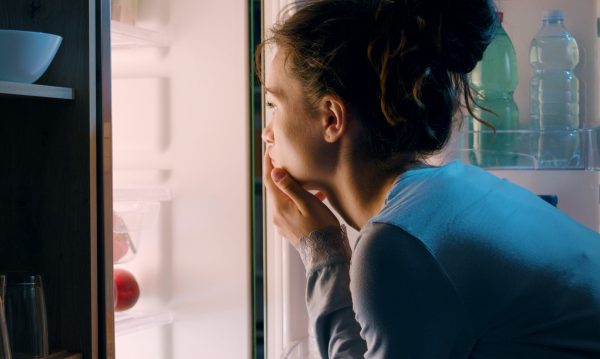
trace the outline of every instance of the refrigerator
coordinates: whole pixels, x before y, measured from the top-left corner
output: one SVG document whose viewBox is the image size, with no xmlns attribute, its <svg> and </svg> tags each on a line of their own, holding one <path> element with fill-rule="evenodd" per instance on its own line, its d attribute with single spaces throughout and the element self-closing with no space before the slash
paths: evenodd
<svg viewBox="0 0 600 359">
<path fill-rule="evenodd" d="M 292 0 L 202 0 L 113 0 L 112 43 L 112 162 L 114 214 L 123 219 L 134 248 L 116 268 L 129 270 L 140 284 L 140 300 L 130 309 L 115 313 L 116 358 L 318 358 L 305 307 L 306 276 L 300 257 L 270 222 L 271 211 L 260 179 L 263 148 L 259 132 L 269 121 L 261 91 L 253 75 L 253 49 L 258 39 L 268 37 L 268 31 Z M 517 52 L 519 83 L 515 96 L 521 121 L 527 122 L 529 111 L 529 83 L 533 72 L 528 61 L 530 41 L 541 26 L 544 9 L 564 9 L 566 25 L 579 44 L 581 61 L 574 71 L 580 82 L 581 129 L 564 132 L 579 139 L 580 161 L 567 168 L 540 168 L 534 159 L 519 166 L 488 168 L 493 174 L 519 184 L 537 194 L 557 196 L 559 209 L 593 230 L 600 231 L 600 158 L 598 154 L 598 44 L 600 0 L 497 0 L 497 5 L 504 13 L 504 24 Z M 445 152 L 428 160 L 435 165 L 454 160 L 471 162 L 468 125 L 456 130 Z M 352 247 L 359 233 L 347 226 Z M 268 73 L 272 53 L 267 52 L 263 62 Z M 540 133 L 524 131 L 523 138 L 535 138 Z"/>
<path fill-rule="evenodd" d="M 555 135 L 575 138 L 579 159 L 568 166 L 543 167 L 535 157 L 535 153 L 516 149 L 520 159 L 516 165 L 485 168 L 498 177 L 507 179 L 539 195 L 548 195 L 558 199 L 558 208 L 582 224 L 596 231 L 600 231 L 600 186 L 598 146 L 598 120 L 600 97 L 598 82 L 599 67 L 598 48 L 600 2 L 596 0 L 496 0 L 496 5 L 504 14 L 503 24 L 515 47 L 519 74 L 518 85 L 514 98 L 519 109 L 519 121 L 525 129 L 497 133 L 497 136 L 517 136 L 519 143 L 535 143 L 544 134 L 540 131 L 526 129 L 530 111 L 530 80 L 534 72 L 529 62 L 530 42 L 541 27 L 544 9 L 562 9 L 565 14 L 565 25 L 579 44 L 580 60 L 574 74 L 579 78 L 580 129 L 566 130 Z M 266 352 L 268 358 L 319 358 L 314 339 L 314 334 L 310 332 L 305 302 L 306 279 L 303 265 L 296 251 L 278 234 L 276 228 L 268 221 L 270 209 L 267 205 L 265 228 L 266 235 L 265 244 Z M 430 164 L 438 165 L 456 160 L 473 164 L 473 133 L 467 124 L 468 118 L 463 118 L 462 126 L 457 125 L 449 144 L 442 153 L 427 159 Z M 279 11 L 292 1 L 263 1 L 264 31 L 277 21 Z M 347 226 L 351 248 L 359 234 Z M 269 58 L 264 61 L 268 72 Z"/>
<path fill-rule="evenodd" d="M 130 246 L 127 253 L 113 268 L 129 271 L 136 278 L 140 291 L 139 300 L 132 308 L 114 313 L 116 358 L 250 358 L 252 354 L 251 247 L 250 107 L 249 2 L 241 0 L 216 1 L 178 0 L 113 0 L 111 21 L 113 229 L 115 240 L 125 232 Z"/>
</svg>

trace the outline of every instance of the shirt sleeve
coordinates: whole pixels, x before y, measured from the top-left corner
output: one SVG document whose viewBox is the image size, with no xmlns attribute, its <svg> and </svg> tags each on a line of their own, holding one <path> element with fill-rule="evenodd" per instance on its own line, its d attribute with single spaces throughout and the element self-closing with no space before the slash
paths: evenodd
<svg viewBox="0 0 600 359">
<path fill-rule="evenodd" d="M 349 263 L 331 263 L 309 273 L 307 289 L 307 305 L 311 328 L 315 334 L 319 352 L 322 358 L 363 358 L 366 351 L 366 344 L 360 336 L 360 327 L 354 315 L 349 287 Z"/>
<path fill-rule="evenodd" d="M 311 327 L 315 334 L 321 358 L 355 358 L 399 359 L 403 358 L 420 359 L 467 358 L 475 344 L 467 312 L 452 283 L 441 266 L 422 242 L 397 227 L 387 224 L 373 223 L 362 230 L 351 260 L 329 234 L 326 241 L 318 241 L 320 247 L 327 241 L 328 251 L 312 249 L 313 255 L 303 255 L 311 250 L 300 250 L 307 270 L 307 304 Z M 310 258 L 319 258 L 311 262 Z"/>
<path fill-rule="evenodd" d="M 468 314 L 454 286 L 442 267 L 431 253 L 424 243 L 397 227 L 388 224 L 372 223 L 363 229 L 354 251 L 350 273 L 351 280 L 350 285 L 356 318 L 361 327 L 361 337 L 365 339 L 368 348 L 364 358 L 468 358 L 475 343 Z"/>
<path fill-rule="evenodd" d="M 310 320 L 310 329 L 315 335 L 319 351 L 322 358 L 363 358 L 366 351 L 366 344 L 360 336 L 360 327 L 355 319 L 349 285 L 350 280 L 349 271 L 351 252 L 344 226 L 340 228 L 333 228 L 323 231 L 316 231 L 301 240 L 298 250 L 307 270 L 307 307 Z"/>
</svg>

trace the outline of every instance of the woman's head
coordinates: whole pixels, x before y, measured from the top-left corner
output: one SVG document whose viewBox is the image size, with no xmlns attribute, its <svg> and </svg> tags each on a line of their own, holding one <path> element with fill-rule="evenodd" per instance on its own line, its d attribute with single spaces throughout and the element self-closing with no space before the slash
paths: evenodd
<svg viewBox="0 0 600 359">
<path fill-rule="evenodd" d="M 403 167 L 406 163 L 438 151 L 446 144 L 451 130 L 452 120 L 462 98 L 469 109 L 472 104 L 466 76 L 481 58 L 496 29 L 496 12 L 492 0 L 314 0 L 297 2 L 294 14 L 274 27 L 272 38 L 265 43 L 273 42 L 285 57 L 283 62 L 290 76 L 297 82 L 307 113 L 311 113 L 325 96 L 341 99 L 350 113 L 360 122 L 361 132 L 355 140 L 355 151 L 378 164 L 382 169 L 394 171 Z"/>
</svg>

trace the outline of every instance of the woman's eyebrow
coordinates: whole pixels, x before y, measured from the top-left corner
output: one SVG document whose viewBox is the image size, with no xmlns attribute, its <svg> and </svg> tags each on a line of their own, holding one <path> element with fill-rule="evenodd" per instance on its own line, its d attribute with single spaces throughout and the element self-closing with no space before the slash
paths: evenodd
<svg viewBox="0 0 600 359">
<path fill-rule="evenodd" d="M 266 87 L 265 85 L 265 90 L 269 93 L 275 97 L 279 98 L 283 97 L 283 92 L 279 89 L 275 87 Z"/>
</svg>

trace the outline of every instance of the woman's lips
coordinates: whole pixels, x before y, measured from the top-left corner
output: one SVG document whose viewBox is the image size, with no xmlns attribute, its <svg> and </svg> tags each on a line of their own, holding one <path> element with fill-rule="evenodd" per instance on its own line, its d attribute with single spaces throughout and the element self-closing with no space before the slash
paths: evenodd
<svg viewBox="0 0 600 359">
<path fill-rule="evenodd" d="M 267 146 L 266 150 L 268 154 L 270 159 L 273 166 L 276 167 L 276 163 L 273 157 L 273 150 L 272 152 L 273 145 L 267 145 Z"/>
</svg>

